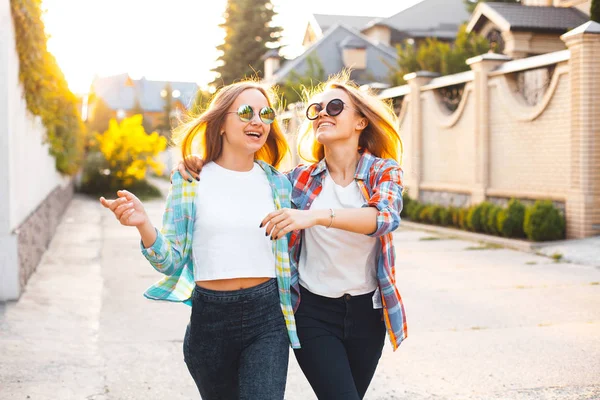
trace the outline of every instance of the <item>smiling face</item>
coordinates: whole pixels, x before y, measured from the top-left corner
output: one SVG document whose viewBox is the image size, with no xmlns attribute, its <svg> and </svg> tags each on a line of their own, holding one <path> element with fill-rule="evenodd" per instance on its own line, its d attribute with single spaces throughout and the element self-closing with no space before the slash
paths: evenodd
<svg viewBox="0 0 600 400">
<path fill-rule="evenodd" d="M 358 143 L 358 139 L 361 132 L 367 125 L 367 120 L 358 113 L 350 97 L 343 89 L 329 89 L 315 96 L 310 103 L 319 103 L 323 108 L 316 119 L 312 121 L 312 127 L 317 141 L 325 146 L 329 146 L 336 142 L 345 142 L 350 141 Z M 344 107 L 340 114 L 333 116 L 329 115 L 325 109 L 328 103 L 334 99 L 339 99 L 343 101 Z"/>
<path fill-rule="evenodd" d="M 258 89 L 247 89 L 240 94 L 229 108 L 223 124 L 221 128 L 221 132 L 223 137 L 223 152 L 233 152 L 243 156 L 247 156 L 256 152 L 264 145 L 267 140 L 270 130 L 270 125 L 263 122 L 259 116 L 260 110 L 269 106 L 267 99 Z M 254 114 L 252 118 L 248 123 L 241 120 L 237 113 L 238 109 L 243 105 L 247 105 L 251 107 Z"/>
</svg>

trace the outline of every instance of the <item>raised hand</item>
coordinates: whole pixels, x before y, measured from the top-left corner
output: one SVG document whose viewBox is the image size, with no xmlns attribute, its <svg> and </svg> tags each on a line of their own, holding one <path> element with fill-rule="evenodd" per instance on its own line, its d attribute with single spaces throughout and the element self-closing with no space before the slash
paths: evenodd
<svg viewBox="0 0 600 400">
<path fill-rule="evenodd" d="M 149 219 L 141 201 L 133 194 L 125 190 L 121 190 L 117 192 L 118 198 L 113 200 L 108 200 L 103 197 L 100 197 L 100 201 L 103 206 L 111 210 L 122 225 L 129 226 L 139 227 L 149 222 Z"/>
</svg>

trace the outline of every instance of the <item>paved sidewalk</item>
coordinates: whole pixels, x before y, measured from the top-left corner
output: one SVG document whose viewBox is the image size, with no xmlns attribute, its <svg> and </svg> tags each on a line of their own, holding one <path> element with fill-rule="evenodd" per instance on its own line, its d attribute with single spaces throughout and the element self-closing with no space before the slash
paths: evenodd
<svg viewBox="0 0 600 400">
<path fill-rule="evenodd" d="M 396 233 L 398 283 L 407 308 L 409 337 L 394 354 L 387 343 L 377 373 L 366 396 L 366 400 L 478 399 L 485 400 L 600 399 L 600 268 L 570 263 L 557 263 L 547 257 L 506 249 L 491 249 L 474 242 L 447 238 L 414 230 L 402 229 Z M 198 399 L 197 392 L 183 362 L 181 346 L 190 308 L 181 305 L 153 302 L 142 297 L 143 291 L 160 277 L 147 263 L 140 253 L 137 232 L 132 228 L 123 227 L 95 200 L 76 196 L 63 218 L 50 247 L 18 302 L 0 305 L 0 400 L 33 399 L 37 400 Z M 287 400 L 311 400 L 315 397 L 291 354 L 286 395 Z M 164 201 L 153 201 L 145 204 L 154 223 L 159 225 Z"/>
</svg>

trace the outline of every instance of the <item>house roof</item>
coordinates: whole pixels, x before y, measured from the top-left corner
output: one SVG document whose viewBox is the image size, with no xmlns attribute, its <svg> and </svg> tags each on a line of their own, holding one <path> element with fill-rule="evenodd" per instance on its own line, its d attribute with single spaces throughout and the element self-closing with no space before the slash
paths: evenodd
<svg viewBox="0 0 600 400">
<path fill-rule="evenodd" d="M 194 100 L 199 87 L 196 83 L 188 82 L 173 82 L 148 80 L 144 78 L 137 80 L 132 80 L 128 74 L 120 74 L 120 75 L 96 78 L 92 84 L 92 88 L 95 94 L 106 102 L 109 108 L 116 110 L 120 109 L 129 110 L 134 107 L 136 98 L 139 99 L 142 109 L 149 112 L 162 111 L 164 106 L 164 99 L 161 95 L 161 91 L 169 84 L 174 92 L 179 90 L 179 97 L 172 99 L 175 101 L 180 101 L 184 106 L 189 107 Z"/>
<path fill-rule="evenodd" d="M 362 28 L 372 20 L 377 18 L 372 16 L 353 16 L 341 15 L 319 14 L 313 14 L 315 20 L 323 33 L 333 26 L 337 24 L 344 25 L 348 27 L 360 30 Z"/>
<path fill-rule="evenodd" d="M 477 31 L 483 27 L 488 20 L 492 22 L 504 31 L 531 31 L 555 33 L 563 33 L 580 25 L 588 21 L 589 17 L 584 13 L 576 8 L 570 7 L 528 6 L 524 6 L 519 4 L 499 3 L 480 3 L 476 9 L 471 20 L 468 25 L 467 31 Z"/>
<path fill-rule="evenodd" d="M 395 50 L 387 46 L 375 43 L 359 32 L 349 27 L 337 24 L 332 27 L 318 40 L 309 47 L 306 51 L 296 58 L 285 63 L 274 75 L 270 80 L 270 83 L 284 83 L 292 71 L 300 75 L 304 74 L 308 70 L 308 57 L 315 57 L 321 62 L 326 76 L 338 73 L 344 69 L 342 54 L 344 46 L 354 48 L 365 48 L 367 60 L 367 69 L 363 71 L 353 70 L 350 77 L 360 85 L 375 82 L 387 81 L 390 67 L 397 63 L 397 54 Z"/>
<path fill-rule="evenodd" d="M 470 16 L 464 4 L 463 0 L 424 0 L 387 18 L 378 18 L 373 20 L 368 24 L 362 28 L 362 31 L 378 25 L 386 26 L 400 32 L 405 36 L 410 37 L 431 37 L 446 38 L 450 39 L 455 37 L 460 25 L 468 21 Z"/>
</svg>

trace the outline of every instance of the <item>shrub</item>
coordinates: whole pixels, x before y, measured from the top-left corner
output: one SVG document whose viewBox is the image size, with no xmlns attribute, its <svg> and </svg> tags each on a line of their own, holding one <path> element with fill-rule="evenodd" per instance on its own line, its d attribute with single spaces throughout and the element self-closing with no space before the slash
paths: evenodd
<svg viewBox="0 0 600 400">
<path fill-rule="evenodd" d="M 563 239 L 565 235 L 565 221 L 559 210 L 553 204 L 550 200 L 541 201 L 537 200 L 534 205 L 526 209 L 524 219 L 524 231 L 530 240 L 539 241 L 556 240 Z"/>
<path fill-rule="evenodd" d="M 156 133 L 148 134 L 144 131 L 141 115 L 136 115 L 117 123 L 114 119 L 110 121 L 109 129 L 102 134 L 96 134 L 94 146 L 86 160 L 83 173 L 81 191 L 87 193 L 109 193 L 119 189 L 128 189 L 145 180 L 147 169 L 151 168 L 157 175 L 162 175 L 163 165 L 155 159 L 166 147 L 166 139 Z"/>
<path fill-rule="evenodd" d="M 523 224 L 524 223 L 525 207 L 518 199 L 511 199 L 508 204 L 507 208 L 499 212 L 497 218 L 497 229 L 500 234 L 505 237 L 521 238 L 524 237 Z"/>
<path fill-rule="evenodd" d="M 443 226 L 449 226 L 453 224 L 453 208 L 447 208 L 441 207 L 439 214 L 439 224 Z"/>
<path fill-rule="evenodd" d="M 487 217 L 487 222 L 486 224 L 487 228 L 487 232 L 491 234 L 497 235 L 500 233 L 498 229 L 498 225 L 497 221 L 499 213 L 502 211 L 502 208 L 498 206 L 494 205 L 488 210 Z"/>
<path fill-rule="evenodd" d="M 483 202 L 470 208 L 467 217 L 467 225 L 470 230 L 476 232 L 485 232 L 485 227 L 487 223 L 487 213 L 492 203 Z"/>
<path fill-rule="evenodd" d="M 442 206 L 438 205 L 432 205 L 430 211 L 430 221 L 432 224 L 441 225 L 442 223 L 441 216 L 442 212 L 446 209 Z"/>
<path fill-rule="evenodd" d="M 414 222 L 419 222 L 421 221 L 420 216 L 421 212 L 425 207 L 425 205 L 418 203 L 417 204 L 413 206 L 411 210 L 409 215 L 408 215 L 410 220 Z"/>
<path fill-rule="evenodd" d="M 432 214 L 433 206 L 431 205 L 425 205 L 419 214 L 419 220 L 424 223 L 432 223 Z"/>
<path fill-rule="evenodd" d="M 403 203 L 403 207 L 400 215 L 401 215 L 402 218 L 407 218 L 410 213 L 410 211 L 416 202 L 409 197 L 408 192 L 405 191 L 402 196 Z"/>
<path fill-rule="evenodd" d="M 467 222 L 468 220 L 468 215 L 469 209 L 467 208 L 461 208 L 458 213 L 458 227 L 461 229 L 467 230 L 468 228 Z"/>
</svg>

